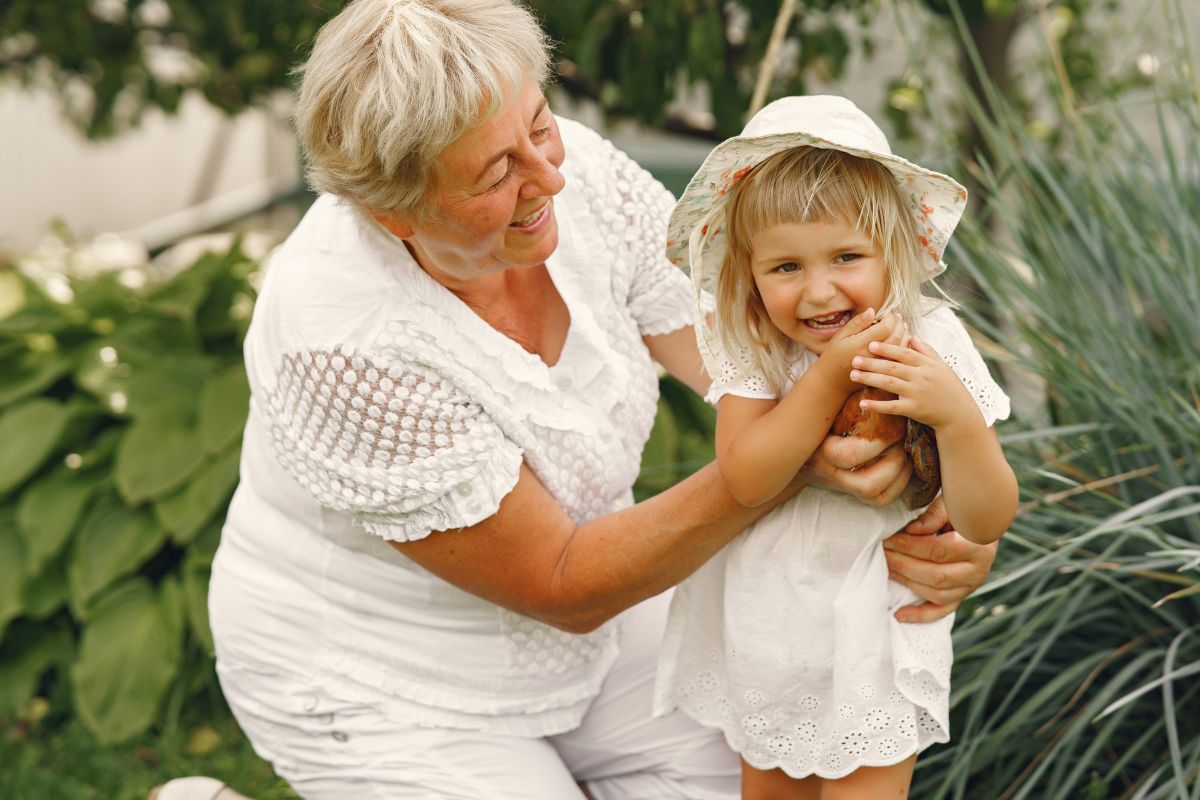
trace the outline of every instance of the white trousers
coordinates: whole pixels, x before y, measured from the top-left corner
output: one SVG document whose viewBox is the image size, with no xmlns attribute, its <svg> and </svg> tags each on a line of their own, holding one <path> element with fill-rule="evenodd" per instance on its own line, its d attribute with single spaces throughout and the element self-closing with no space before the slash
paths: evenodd
<svg viewBox="0 0 1200 800">
<path fill-rule="evenodd" d="M 371 706 L 314 695 L 305 715 L 277 709 L 263 699 L 302 691 L 312 696 L 313 688 L 288 685 L 289 676 L 262 673 L 218 662 L 218 673 L 223 691 L 240 724 L 258 752 L 307 800 L 419 798 L 425 800 L 582 800 L 578 784 L 585 784 L 595 800 L 733 800 L 738 797 L 740 772 L 737 759 L 716 730 L 705 728 L 678 712 L 662 718 L 650 717 L 656 662 L 670 596 L 668 592 L 625 612 L 620 656 L 580 727 L 564 734 L 534 739 L 458 730 L 418 728 L 393 721 Z"/>
</svg>

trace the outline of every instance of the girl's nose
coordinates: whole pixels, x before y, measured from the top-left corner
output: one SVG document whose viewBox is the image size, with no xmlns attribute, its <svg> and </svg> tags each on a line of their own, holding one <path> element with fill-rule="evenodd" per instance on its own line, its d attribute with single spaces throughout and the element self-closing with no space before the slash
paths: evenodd
<svg viewBox="0 0 1200 800">
<path fill-rule="evenodd" d="M 833 282 L 822 270 L 814 269 L 808 274 L 804 289 L 804 300 L 809 304 L 818 306 L 832 301 L 836 295 L 836 288 Z"/>
</svg>

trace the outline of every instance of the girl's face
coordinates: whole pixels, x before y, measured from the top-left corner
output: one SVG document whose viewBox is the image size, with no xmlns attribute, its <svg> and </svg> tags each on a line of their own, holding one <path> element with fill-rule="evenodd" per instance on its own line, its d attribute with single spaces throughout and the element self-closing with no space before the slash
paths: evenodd
<svg viewBox="0 0 1200 800">
<path fill-rule="evenodd" d="M 853 316 L 871 307 L 878 311 L 887 299 L 887 277 L 880 250 L 869 237 L 847 221 L 829 222 L 785 223 L 760 229 L 750 238 L 751 272 L 771 322 L 786 336 L 814 353 L 820 354 L 831 339 Z"/>
</svg>

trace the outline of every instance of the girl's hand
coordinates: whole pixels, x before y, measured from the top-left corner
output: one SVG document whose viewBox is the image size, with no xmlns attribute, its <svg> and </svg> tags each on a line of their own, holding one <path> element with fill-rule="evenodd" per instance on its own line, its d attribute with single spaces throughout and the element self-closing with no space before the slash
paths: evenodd
<svg viewBox="0 0 1200 800">
<path fill-rule="evenodd" d="M 943 499 L 939 496 L 921 516 L 909 523 L 906 527 L 883 542 L 890 578 L 907 587 L 927 601 L 923 604 L 907 606 L 897 610 L 894 617 L 900 622 L 932 622 L 954 612 L 965 597 L 979 587 L 986 579 L 997 552 L 997 542 L 985 545 L 972 543 L 959 535 L 950 527 Z"/>
<path fill-rule="evenodd" d="M 830 340 L 821 354 L 814 368 L 818 370 L 830 384 L 844 390 L 848 395 L 855 387 L 849 373 L 854 359 L 869 356 L 871 352 L 869 345 L 902 339 L 906 334 L 904 322 L 899 314 L 891 313 L 876 319 L 874 309 L 869 308 L 845 324 Z"/>
<path fill-rule="evenodd" d="M 851 360 L 850 380 L 897 394 L 896 400 L 863 400 L 860 404 L 865 410 L 908 417 L 931 427 L 937 431 L 944 431 L 955 424 L 983 422 L 974 400 L 955 372 L 946 364 L 934 349 L 915 337 L 910 337 L 908 347 L 874 341 L 868 343 L 869 356 L 856 356 Z"/>
</svg>

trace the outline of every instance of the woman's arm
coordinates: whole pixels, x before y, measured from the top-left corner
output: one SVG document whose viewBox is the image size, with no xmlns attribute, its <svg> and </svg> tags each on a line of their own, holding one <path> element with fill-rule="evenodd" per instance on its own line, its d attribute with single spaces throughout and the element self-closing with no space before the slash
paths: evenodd
<svg viewBox="0 0 1200 800">
<path fill-rule="evenodd" d="M 1017 486 L 1015 476 L 1005 458 L 994 430 L 987 425 L 974 399 L 955 373 L 932 348 L 914 337 L 906 347 L 883 343 L 872 343 L 869 348 L 875 357 L 855 357 L 851 379 L 897 394 L 896 400 L 863 400 L 863 407 L 870 411 L 907 416 L 932 427 L 936 436 L 944 496 L 948 514 L 958 532 L 969 540 L 981 544 L 993 543 L 1005 532 L 1014 517 L 1017 503 Z"/>
<path fill-rule="evenodd" d="M 643 340 L 655 362 L 702 397 L 707 393 L 711 382 L 699 352 L 694 329 L 690 325 L 664 334 L 642 336 Z"/>
<path fill-rule="evenodd" d="M 468 528 L 433 533 L 421 540 L 391 543 L 399 551 L 443 579 L 477 596 L 567 631 L 587 633 L 625 609 L 680 582 L 772 506 L 747 509 L 733 498 L 713 463 L 654 498 L 576 526 L 526 465 L 522 465 L 516 487 L 504 498 L 496 514 Z M 798 484 L 779 495 L 780 502 L 800 488 Z"/>
</svg>

